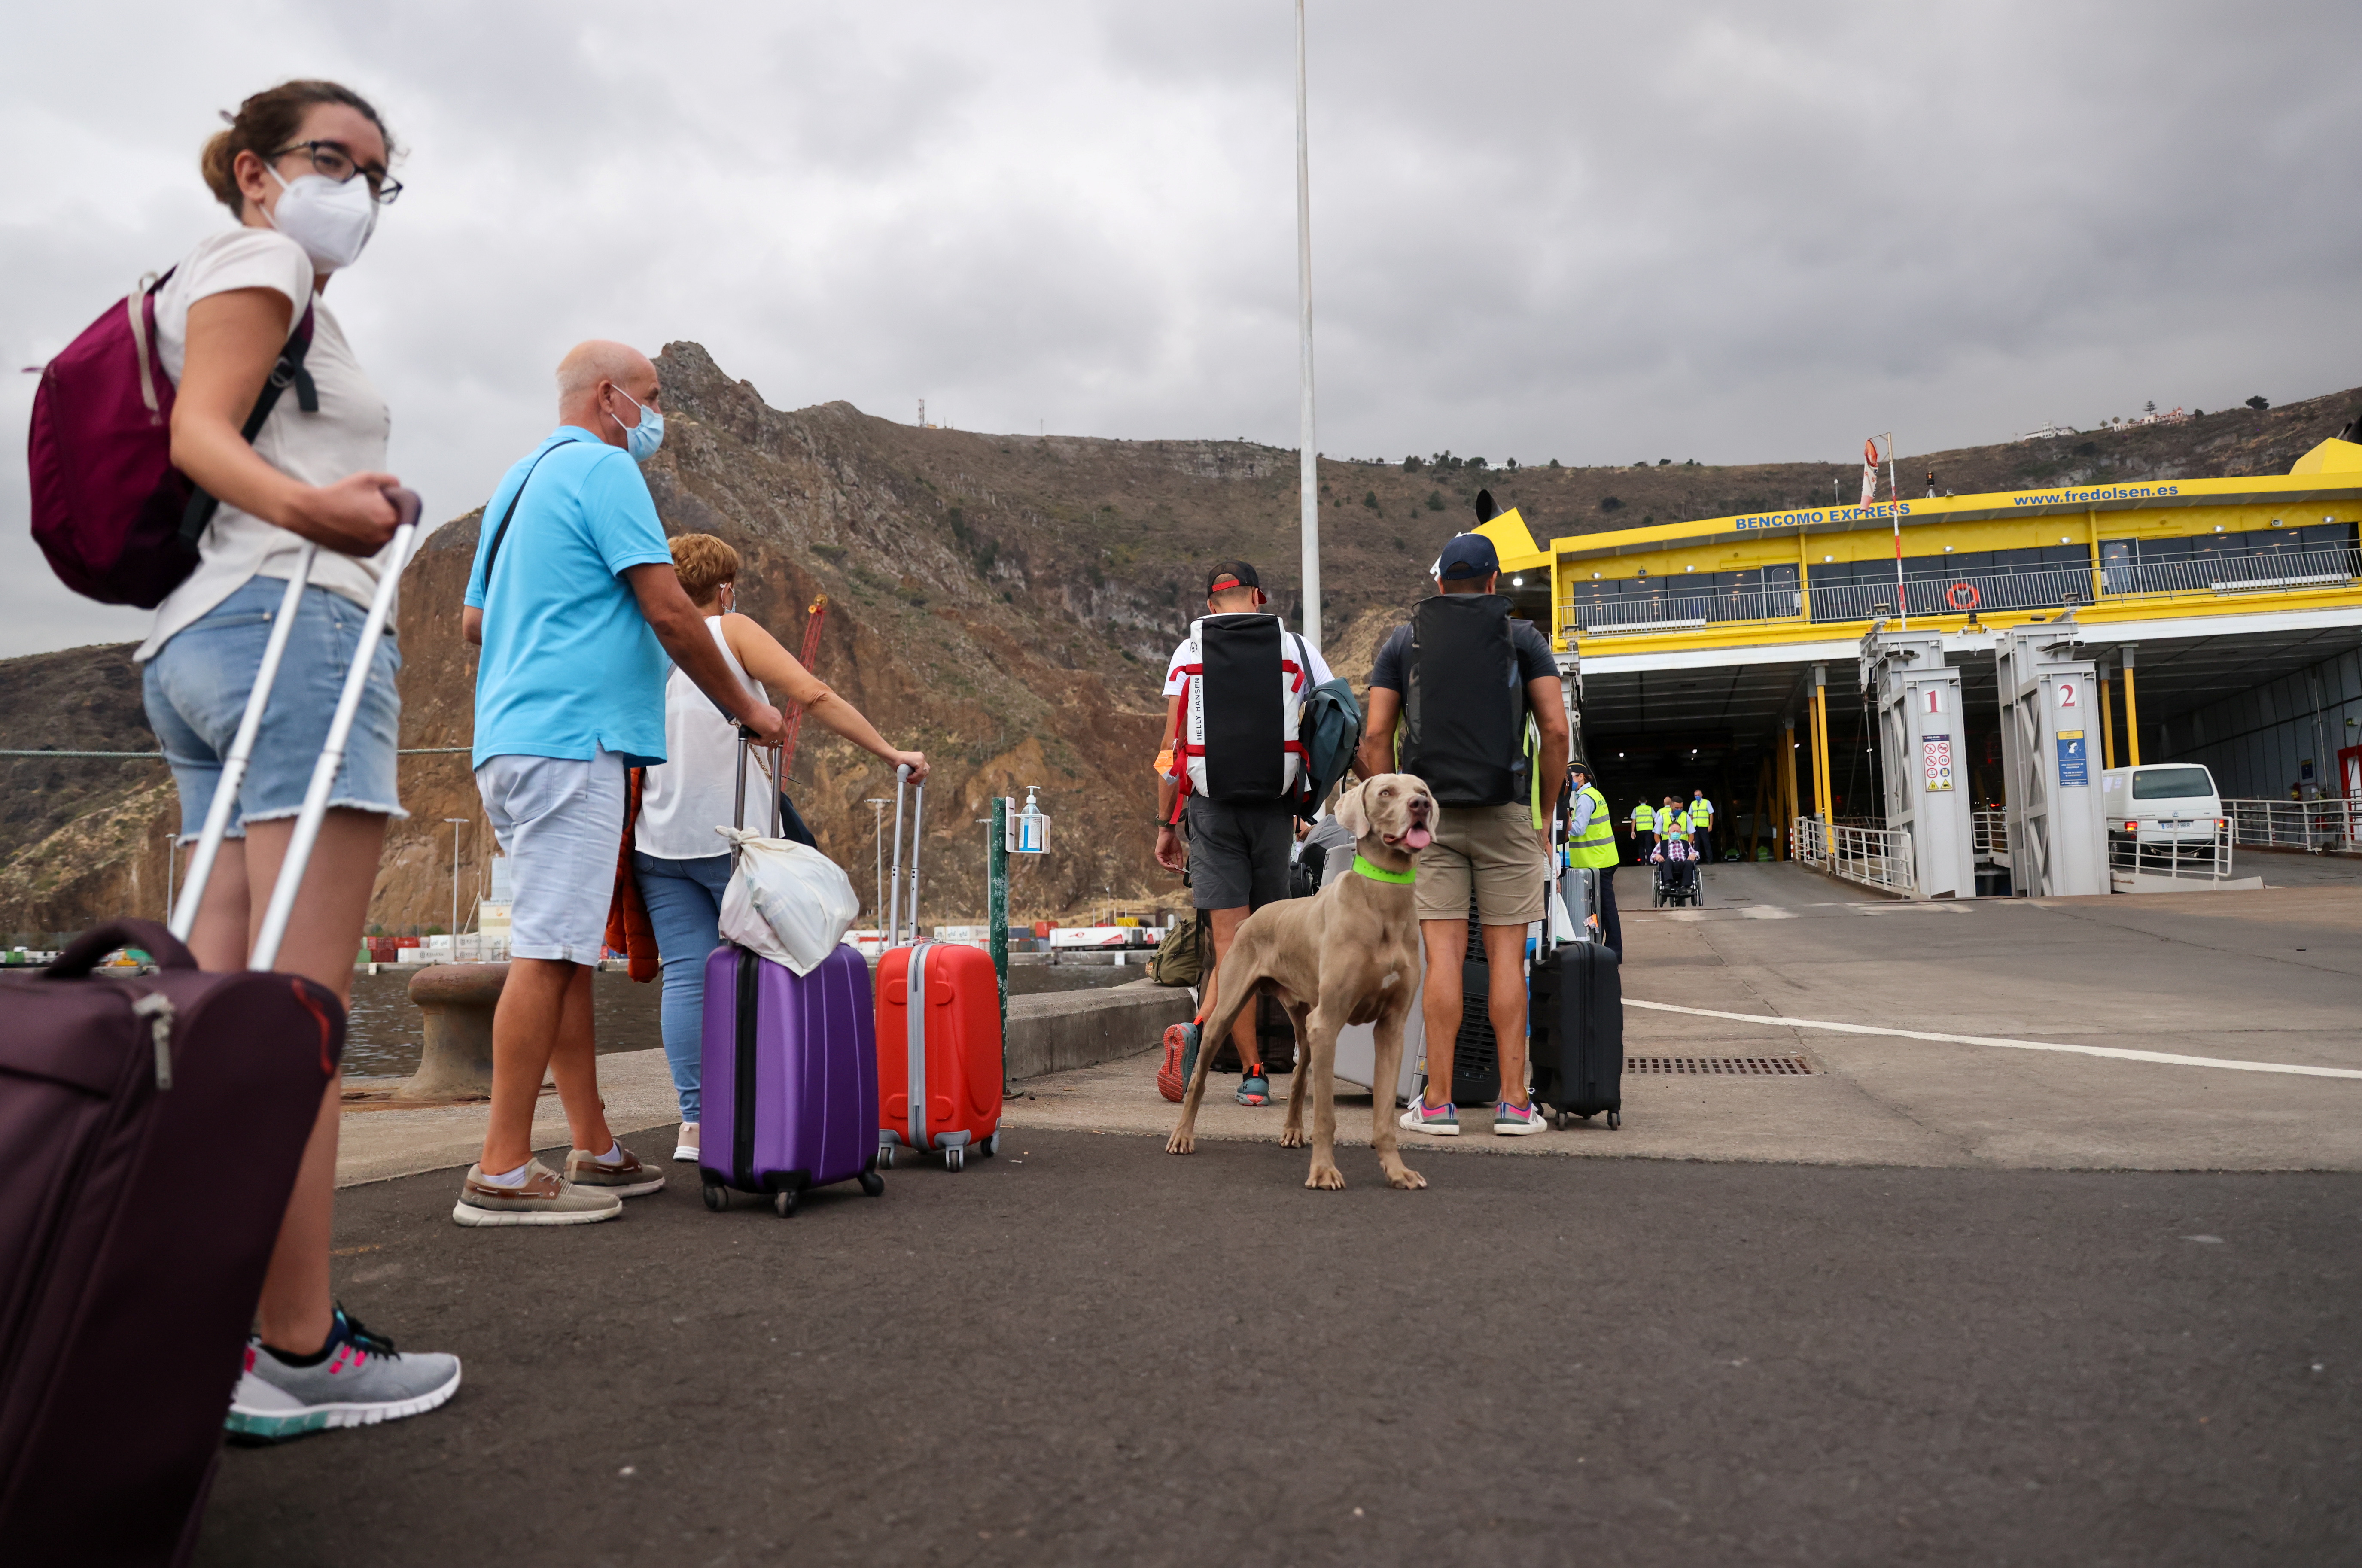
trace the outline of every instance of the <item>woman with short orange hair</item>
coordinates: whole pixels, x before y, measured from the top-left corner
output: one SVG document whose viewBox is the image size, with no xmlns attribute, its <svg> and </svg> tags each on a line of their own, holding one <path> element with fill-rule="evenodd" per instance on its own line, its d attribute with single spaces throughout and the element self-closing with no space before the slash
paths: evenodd
<svg viewBox="0 0 2362 1568">
<path fill-rule="evenodd" d="M 676 669 L 667 685 L 666 763 L 646 769 L 633 838 L 632 867 L 656 936 L 663 973 L 662 1039 L 679 1098 L 682 1122 L 674 1158 L 692 1162 L 699 1159 L 703 972 L 706 959 L 719 944 L 719 910 L 734 859 L 717 832 L 732 823 L 740 762 L 736 725 L 686 676 Z M 819 724 L 896 767 L 910 766 L 913 780 L 924 780 L 929 766 L 923 753 L 893 749 L 857 710 L 816 678 L 755 620 L 734 610 L 740 558 L 733 546 L 708 534 L 675 536 L 669 546 L 681 584 L 739 677 L 780 694 Z M 772 755 L 757 751 L 745 761 L 745 796 L 751 804 L 776 788 Z"/>
</svg>

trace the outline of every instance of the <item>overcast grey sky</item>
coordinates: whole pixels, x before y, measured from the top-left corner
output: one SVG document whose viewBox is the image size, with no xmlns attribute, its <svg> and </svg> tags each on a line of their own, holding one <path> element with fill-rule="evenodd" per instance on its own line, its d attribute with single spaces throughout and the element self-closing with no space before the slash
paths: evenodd
<svg viewBox="0 0 2362 1568">
<path fill-rule="evenodd" d="M 441 519 L 471 507 L 551 423 L 550 370 L 577 338 L 697 339 L 778 407 L 844 398 L 876 414 L 985 429 L 1296 441 L 1292 12 L 1286 1 L 646 5 L 94 2 L 13 8 L 0 80 L 0 262 L 6 421 L 22 432 L 38 366 L 131 284 L 226 222 L 193 166 L 218 110 L 287 75 L 333 75 L 374 99 L 407 148 L 404 196 L 329 298 L 394 410 L 392 463 Z M 1310 85 L 1321 447 L 1335 455 L 1452 449 L 1529 461 L 1847 459 L 1871 430 L 1896 429 L 1905 452 L 2002 439 L 2051 418 L 2086 425 L 2140 407 L 2301 397 L 2355 384 L 2362 97 L 2351 86 L 2362 8 L 2345 4 L 1626 5 L 1312 0 Z M 0 456 L 0 656 L 140 634 L 144 614 L 86 605 L 55 584 L 28 539 L 21 438 Z"/>
</svg>

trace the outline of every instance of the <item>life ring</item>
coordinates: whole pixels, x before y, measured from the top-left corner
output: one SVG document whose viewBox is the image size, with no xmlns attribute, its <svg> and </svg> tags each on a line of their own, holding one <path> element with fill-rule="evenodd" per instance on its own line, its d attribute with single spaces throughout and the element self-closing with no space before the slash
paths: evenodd
<svg viewBox="0 0 2362 1568">
<path fill-rule="evenodd" d="M 1980 593 L 1975 585 L 1963 581 L 1952 583 L 1947 591 L 1947 599 L 1951 607 L 1959 611 L 1974 611 L 1981 602 Z"/>
</svg>

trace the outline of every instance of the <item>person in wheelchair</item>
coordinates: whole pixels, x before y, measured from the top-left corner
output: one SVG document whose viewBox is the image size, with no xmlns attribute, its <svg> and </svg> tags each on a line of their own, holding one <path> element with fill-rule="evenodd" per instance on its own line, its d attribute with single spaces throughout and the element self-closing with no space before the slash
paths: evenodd
<svg viewBox="0 0 2362 1568">
<path fill-rule="evenodd" d="M 1686 837 L 1661 837 L 1649 856 L 1652 870 L 1652 903 L 1657 907 L 1672 905 L 1695 905 L 1701 902 L 1696 850 Z"/>
</svg>

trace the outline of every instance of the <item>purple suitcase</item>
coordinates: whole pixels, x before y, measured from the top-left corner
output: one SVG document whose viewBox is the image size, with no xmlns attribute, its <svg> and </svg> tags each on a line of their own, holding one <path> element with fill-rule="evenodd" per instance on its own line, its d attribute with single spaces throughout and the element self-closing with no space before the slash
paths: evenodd
<svg viewBox="0 0 2362 1568">
<path fill-rule="evenodd" d="M 123 919 L 83 934 L 47 968 L 0 975 L 0 1153 L 12 1175 L 0 1187 L 0 1562 L 97 1564 L 180 1562 L 190 1551 L 261 1281 L 323 1092 L 343 1050 L 345 1011 L 331 992 L 295 975 L 200 972 L 187 949 L 157 922 Z M 122 944 L 144 949 L 160 967 L 155 975 L 101 977 L 92 966 Z"/>
<path fill-rule="evenodd" d="M 793 1213 L 800 1193 L 808 1188 L 857 1178 L 870 1197 L 883 1191 L 876 1170 L 877 1105 L 874 1003 L 868 965 L 855 948 L 844 944 L 805 977 L 734 944 L 724 944 L 707 959 L 701 1043 L 703 1112 L 702 1195 L 709 1209 L 724 1209 L 731 1189 L 769 1196 L 781 1217 Z"/>
</svg>

